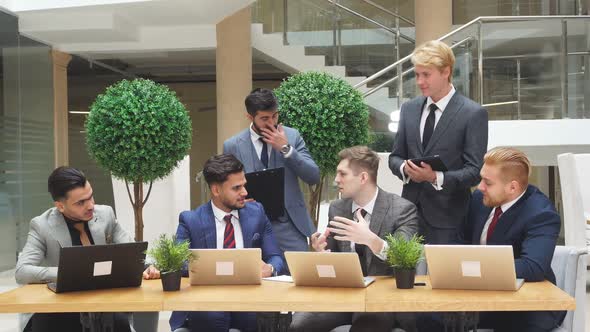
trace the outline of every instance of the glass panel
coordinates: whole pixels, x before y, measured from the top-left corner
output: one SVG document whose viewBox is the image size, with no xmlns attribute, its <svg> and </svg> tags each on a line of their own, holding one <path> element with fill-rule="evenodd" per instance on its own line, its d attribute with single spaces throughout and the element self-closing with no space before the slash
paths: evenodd
<svg viewBox="0 0 590 332">
<path fill-rule="evenodd" d="M 567 118 L 588 118 L 590 115 L 590 73 L 587 69 L 590 64 L 590 21 L 582 19 L 569 19 L 567 22 L 567 49 L 568 53 L 567 62 L 568 94 L 568 105 Z"/>
<path fill-rule="evenodd" d="M 585 8 L 584 1 L 576 0 L 501 0 L 489 0 L 485 1 L 477 0 L 453 0 L 453 24 L 460 25 L 464 24 L 480 16 L 536 16 L 559 15 L 579 15 L 584 12 Z"/>
</svg>

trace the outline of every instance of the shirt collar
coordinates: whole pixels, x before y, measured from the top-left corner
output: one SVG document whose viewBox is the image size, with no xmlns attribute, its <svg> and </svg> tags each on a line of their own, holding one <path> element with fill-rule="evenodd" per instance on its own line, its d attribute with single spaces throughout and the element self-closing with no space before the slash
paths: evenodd
<svg viewBox="0 0 590 332">
<path fill-rule="evenodd" d="M 504 213 L 511 207 L 525 194 L 526 190 L 524 190 L 518 197 L 511 201 L 503 204 L 501 205 L 502 213 Z"/>
<path fill-rule="evenodd" d="M 212 200 L 211 199 L 211 204 L 214 215 L 217 222 L 225 222 L 224 218 L 228 213 L 227 213 L 220 209 L 214 204 Z M 237 210 L 233 210 L 229 212 L 237 220 L 239 220 L 239 215 Z"/>
<path fill-rule="evenodd" d="M 455 94 L 456 90 L 452 84 L 451 85 L 451 89 L 447 95 L 446 95 L 437 102 L 435 103 L 438 108 L 442 112 L 444 111 L 454 94 Z M 426 104 L 427 110 L 430 105 L 434 103 L 430 95 L 427 99 L 427 100 Z"/>
<path fill-rule="evenodd" d="M 250 134 L 252 141 L 258 141 L 262 136 L 255 132 L 253 128 L 253 123 L 251 123 L 249 128 Z"/>
<path fill-rule="evenodd" d="M 361 208 L 365 210 L 370 215 L 372 215 L 372 211 L 373 211 L 377 196 L 378 196 L 379 188 L 376 188 L 376 191 L 372 199 L 363 207 L 359 205 L 355 202 L 353 200 L 352 207 L 352 212 L 354 213 L 357 209 Z"/>
</svg>

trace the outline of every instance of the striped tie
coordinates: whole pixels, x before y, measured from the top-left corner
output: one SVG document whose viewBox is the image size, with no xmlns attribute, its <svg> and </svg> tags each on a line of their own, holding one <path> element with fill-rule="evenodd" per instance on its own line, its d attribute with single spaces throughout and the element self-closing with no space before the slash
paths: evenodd
<svg viewBox="0 0 590 332">
<path fill-rule="evenodd" d="M 226 224 L 224 232 L 224 239 L 223 248 L 235 248 L 235 244 L 234 229 L 233 225 L 231 222 L 232 214 L 228 214 L 224 217 L 224 222 L 225 220 Z"/>
</svg>

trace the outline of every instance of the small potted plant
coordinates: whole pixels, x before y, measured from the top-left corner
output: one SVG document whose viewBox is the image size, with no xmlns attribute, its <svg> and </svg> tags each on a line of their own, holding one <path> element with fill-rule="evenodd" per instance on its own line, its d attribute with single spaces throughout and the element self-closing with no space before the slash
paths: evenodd
<svg viewBox="0 0 590 332">
<path fill-rule="evenodd" d="M 423 259 L 423 237 L 415 234 L 410 238 L 408 240 L 403 234 L 387 234 L 386 239 L 388 244 L 387 257 L 388 264 L 394 268 L 394 274 L 397 288 L 402 289 L 411 289 L 414 285 L 416 266 L 419 261 Z"/>
<path fill-rule="evenodd" d="M 146 253 L 149 256 L 153 259 L 155 267 L 159 270 L 164 291 L 176 291 L 180 289 L 181 278 L 182 274 L 182 269 L 185 263 L 189 263 L 195 259 L 197 259 L 190 250 L 188 241 L 177 242 L 175 236 L 168 236 L 163 233 Z"/>
</svg>

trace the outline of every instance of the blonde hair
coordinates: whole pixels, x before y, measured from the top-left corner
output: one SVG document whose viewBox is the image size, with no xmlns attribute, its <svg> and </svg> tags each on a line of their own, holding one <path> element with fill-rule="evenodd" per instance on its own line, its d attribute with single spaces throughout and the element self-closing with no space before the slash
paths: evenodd
<svg viewBox="0 0 590 332">
<path fill-rule="evenodd" d="M 415 67 L 416 65 L 425 66 L 432 66 L 441 71 L 448 66 L 450 69 L 450 73 L 448 79 L 450 84 L 452 77 L 455 61 L 455 57 L 451 48 L 444 42 L 436 40 L 432 40 L 424 43 L 417 47 L 414 51 L 411 58 L 412 63 Z"/>
<path fill-rule="evenodd" d="M 353 171 L 355 175 L 359 173 L 359 169 L 362 169 L 368 173 L 369 177 L 373 183 L 376 183 L 379 164 L 379 158 L 377 154 L 367 146 L 354 146 L 352 147 L 346 148 L 340 151 L 338 155 L 341 161 L 345 159 L 349 161 L 349 166 Z"/>
<path fill-rule="evenodd" d="M 513 148 L 503 147 L 497 147 L 487 152 L 484 157 L 484 163 L 488 165 L 494 165 L 499 166 L 501 175 L 505 182 L 515 180 L 524 188 L 528 187 L 528 182 L 531 171 L 531 166 L 530 161 L 526 155 L 521 151 Z"/>
</svg>

